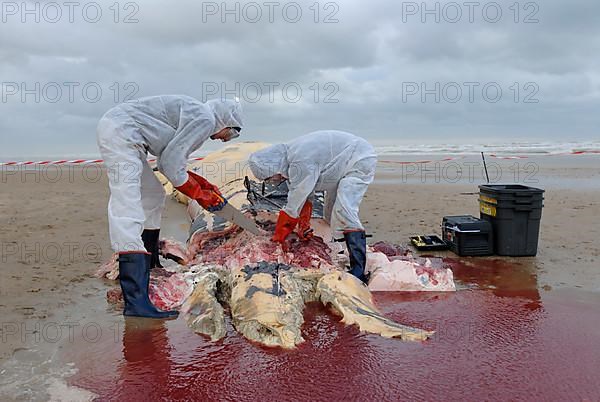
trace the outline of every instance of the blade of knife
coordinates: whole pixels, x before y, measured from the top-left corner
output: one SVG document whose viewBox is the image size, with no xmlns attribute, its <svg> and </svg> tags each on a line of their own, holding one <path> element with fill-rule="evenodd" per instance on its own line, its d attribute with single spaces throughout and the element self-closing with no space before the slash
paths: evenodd
<svg viewBox="0 0 600 402">
<path fill-rule="evenodd" d="M 215 214 L 228 221 L 232 222 L 237 225 L 243 229 L 248 231 L 256 235 L 260 235 L 263 234 L 262 230 L 258 227 L 254 221 L 247 217 L 241 212 L 230 204 L 228 203 L 219 211 L 212 212 Z"/>
</svg>

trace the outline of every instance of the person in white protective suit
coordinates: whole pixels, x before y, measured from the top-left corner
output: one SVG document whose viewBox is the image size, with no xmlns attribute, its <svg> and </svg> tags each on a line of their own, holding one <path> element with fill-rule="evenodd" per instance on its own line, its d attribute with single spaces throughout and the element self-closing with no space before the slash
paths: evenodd
<svg viewBox="0 0 600 402">
<path fill-rule="evenodd" d="M 310 220 L 312 213 L 312 196 L 315 191 L 326 191 L 324 215 L 332 227 L 335 238 L 345 238 L 349 254 L 352 274 L 366 282 L 364 271 L 366 263 L 366 238 L 364 228 L 359 219 L 359 207 L 363 197 L 374 177 L 377 159 L 374 149 L 366 140 L 346 132 L 332 131 L 317 131 L 297 138 L 287 143 L 273 145 L 253 153 L 249 159 L 249 167 L 257 179 L 273 182 L 288 181 L 289 192 L 286 206 L 280 211 L 273 240 L 284 244 L 287 237 L 297 228 L 297 233 L 302 241 L 311 235 Z"/>
<path fill-rule="evenodd" d="M 123 103 L 109 110 L 101 119 L 97 128 L 98 145 L 108 171 L 110 192 L 108 208 L 109 231 L 112 247 L 119 255 L 119 276 L 125 302 L 124 315 L 158 318 L 174 317 L 178 312 L 162 312 L 152 305 L 148 297 L 149 275 L 150 269 L 160 265 L 158 254 L 158 244 L 161 217 L 166 197 L 164 189 L 147 162 L 148 153 L 157 156 L 157 168 L 178 190 L 198 202 L 203 207 L 213 211 L 221 209 L 227 202 L 216 187 L 200 176 L 187 170 L 187 161 L 190 154 L 201 147 L 208 139 L 228 141 L 238 136 L 243 126 L 240 102 L 230 100 L 211 100 L 204 103 L 188 96 L 169 95 L 147 97 Z"/>
</svg>

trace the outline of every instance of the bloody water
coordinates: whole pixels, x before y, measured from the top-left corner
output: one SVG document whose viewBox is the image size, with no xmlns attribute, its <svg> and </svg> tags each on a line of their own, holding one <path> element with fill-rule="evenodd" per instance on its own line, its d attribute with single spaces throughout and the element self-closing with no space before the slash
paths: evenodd
<svg viewBox="0 0 600 402">
<path fill-rule="evenodd" d="M 380 293 L 375 296 L 378 305 L 385 315 L 401 323 L 438 331 L 434 338 L 422 343 L 408 343 L 360 333 L 356 328 L 343 325 L 329 310 L 315 303 L 306 306 L 303 336 L 307 341 L 296 350 L 268 349 L 248 342 L 230 326 L 226 339 L 215 343 L 191 332 L 182 319 L 166 322 L 135 319 L 127 319 L 114 338 L 108 337 L 99 342 L 76 345 L 68 350 L 65 357 L 76 362 L 79 372 L 70 383 L 95 392 L 101 400 L 121 399 L 131 401 L 157 399 L 182 400 L 413 400 L 600 400 L 600 297 L 596 294 L 566 291 L 538 291 L 534 268 L 526 264 L 509 263 L 491 259 L 471 259 L 468 264 L 457 260 L 447 260 L 463 288 L 455 293 L 442 294 L 410 293 Z"/>
</svg>

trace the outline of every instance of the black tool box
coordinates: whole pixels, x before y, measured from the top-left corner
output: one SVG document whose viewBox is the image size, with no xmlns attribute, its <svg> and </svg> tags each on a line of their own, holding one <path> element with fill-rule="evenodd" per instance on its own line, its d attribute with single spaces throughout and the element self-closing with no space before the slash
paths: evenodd
<svg viewBox="0 0 600 402">
<path fill-rule="evenodd" d="M 494 254 L 493 244 L 493 232 L 491 223 L 487 221 L 468 215 L 463 216 L 447 216 L 442 219 L 442 237 L 454 253 L 460 256 L 485 256 Z"/>
</svg>

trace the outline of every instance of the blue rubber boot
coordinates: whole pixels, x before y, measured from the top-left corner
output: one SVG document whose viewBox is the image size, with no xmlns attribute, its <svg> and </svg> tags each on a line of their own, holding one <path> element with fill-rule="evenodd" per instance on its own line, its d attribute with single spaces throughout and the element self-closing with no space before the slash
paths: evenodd
<svg viewBox="0 0 600 402">
<path fill-rule="evenodd" d="M 350 273 L 366 284 L 368 283 L 368 279 L 364 273 L 366 265 L 366 235 L 364 231 L 353 231 L 349 232 L 345 232 L 344 235 L 349 255 L 350 265 L 351 269 Z"/>
<path fill-rule="evenodd" d="M 150 270 L 151 254 L 142 252 L 119 253 L 119 277 L 125 306 L 123 314 L 126 316 L 132 316 L 163 319 L 168 318 L 174 318 L 178 315 L 178 311 L 160 311 L 151 303 L 148 293 L 149 288 Z"/>
<path fill-rule="evenodd" d="M 151 259 L 150 268 L 163 268 L 160 262 L 159 255 L 159 237 L 160 229 L 144 229 L 142 233 L 142 238 L 146 251 L 152 254 Z"/>
</svg>

